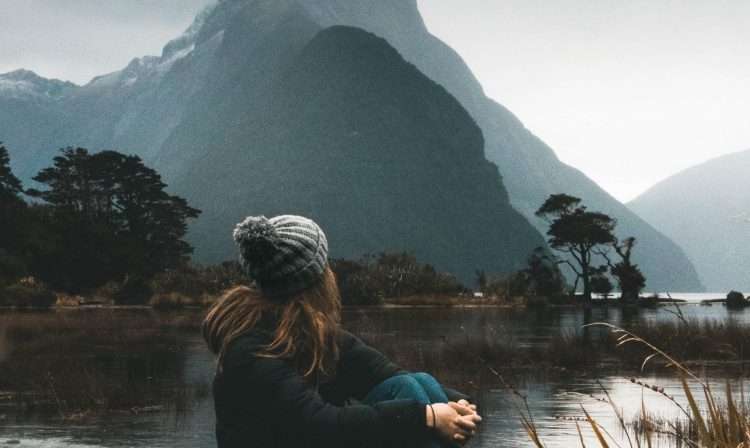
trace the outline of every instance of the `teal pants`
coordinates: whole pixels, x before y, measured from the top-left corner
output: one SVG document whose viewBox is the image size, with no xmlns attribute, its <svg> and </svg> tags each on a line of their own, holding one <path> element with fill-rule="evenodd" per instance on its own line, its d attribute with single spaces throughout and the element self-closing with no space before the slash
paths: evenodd
<svg viewBox="0 0 750 448">
<path fill-rule="evenodd" d="M 373 388 L 362 401 L 366 404 L 372 404 L 389 400 L 404 399 L 413 399 L 425 405 L 435 403 L 446 403 L 449 401 L 442 387 L 433 376 L 427 373 L 421 372 L 417 373 L 408 373 L 397 375 L 387 379 Z M 441 448 L 449 445 L 442 445 L 438 440 L 434 440 L 424 448 Z"/>
</svg>

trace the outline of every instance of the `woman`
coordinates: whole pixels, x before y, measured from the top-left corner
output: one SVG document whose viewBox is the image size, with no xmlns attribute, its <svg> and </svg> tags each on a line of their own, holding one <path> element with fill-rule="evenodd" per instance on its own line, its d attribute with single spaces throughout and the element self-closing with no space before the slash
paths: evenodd
<svg viewBox="0 0 750 448">
<path fill-rule="evenodd" d="M 326 447 L 441 447 L 465 443 L 474 433 L 481 417 L 461 393 L 442 388 L 429 374 L 406 372 L 340 326 L 340 298 L 334 275 L 327 264 L 328 245 L 325 235 L 316 222 L 300 216 L 284 215 L 268 219 L 263 216 L 247 218 L 235 227 L 234 238 L 239 247 L 241 263 L 255 284 L 232 288 L 211 308 L 201 327 L 209 348 L 219 357 L 214 387 L 218 448 L 251 447 Z"/>
</svg>

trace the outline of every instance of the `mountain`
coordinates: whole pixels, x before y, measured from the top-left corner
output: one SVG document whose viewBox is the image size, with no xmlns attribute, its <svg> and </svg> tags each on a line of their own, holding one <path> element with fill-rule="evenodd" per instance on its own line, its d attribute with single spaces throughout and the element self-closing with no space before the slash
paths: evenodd
<svg viewBox="0 0 750 448">
<path fill-rule="evenodd" d="M 658 183 L 628 204 L 634 210 L 683 247 L 697 268 L 702 280 L 710 291 L 750 290 L 750 189 L 744 187 L 744 180 L 750 172 L 750 149 L 716 158 L 678 173 Z"/>
<path fill-rule="evenodd" d="M 215 51 L 221 39 L 220 29 L 207 39 L 202 39 L 197 49 L 199 32 L 210 33 L 211 25 L 205 22 L 215 8 L 208 8 L 197 16 L 193 24 L 181 36 L 166 44 L 160 57 L 148 56 L 133 59 L 124 69 L 95 78 L 84 86 L 70 86 L 56 97 L 38 98 L 32 104 L 45 120 L 37 120 L 36 127 L 29 127 L 27 115 L 17 115 L 15 111 L 28 106 L 17 101 L 8 108 L 0 108 L 0 137 L 9 145 L 14 169 L 22 179 L 27 180 L 49 164 L 60 148 L 66 146 L 81 146 L 93 149 L 115 148 L 140 155 L 148 162 L 152 161 L 161 145 L 179 122 L 188 100 L 209 81 L 202 75 L 211 67 Z M 5 105 L 6 93 L 0 89 L 0 105 Z"/>
<path fill-rule="evenodd" d="M 694 268 L 681 249 L 575 169 L 560 162 L 551 149 L 531 133 L 507 109 L 485 96 L 481 87 L 459 55 L 427 31 L 414 0 L 222 0 L 199 15 L 187 32 L 167 45 L 159 57 L 138 58 L 121 71 L 106 75 L 67 93 L 63 99 L 54 101 L 51 113 L 56 117 L 22 138 L 3 137 L 13 152 L 14 168 L 26 179 L 47 164 L 59 146 L 76 144 L 93 148 L 114 148 L 137 153 L 164 172 L 171 184 L 198 162 L 208 166 L 205 149 L 210 142 L 224 142 L 224 148 L 243 143 L 234 140 L 247 131 L 247 114 L 232 115 L 240 102 L 250 106 L 263 99 L 263 90 L 272 88 L 278 75 L 320 30 L 339 25 L 362 28 L 386 39 L 405 59 L 455 97 L 484 132 L 484 157 L 497 164 L 512 205 L 543 233 L 547 225 L 532 214 L 549 194 L 563 192 L 582 197 L 589 208 L 603 211 L 617 218 L 620 236 L 636 236 L 640 243 L 634 256 L 649 278 L 649 290 L 702 290 Z M 0 133 L 26 125 L 11 118 L 0 120 Z M 268 117 L 264 116 L 250 128 L 263 130 Z M 222 133 L 228 126 L 237 137 Z"/>
<path fill-rule="evenodd" d="M 325 24 L 344 23 L 368 29 L 385 38 L 424 73 L 442 85 L 459 100 L 481 127 L 485 138 L 485 156 L 498 165 L 512 204 L 518 210 L 543 233 L 547 231 L 547 223 L 533 215 L 536 210 L 551 193 L 566 193 L 581 197 L 589 209 L 605 212 L 618 220 L 617 232 L 619 237 L 636 236 L 639 244 L 634 252 L 634 259 L 644 271 L 648 279 L 647 289 L 654 291 L 675 290 L 700 292 L 703 288 L 694 267 L 680 247 L 597 185 L 580 171 L 561 162 L 551 148 L 525 128 L 521 121 L 503 106 L 486 96 L 481 86 L 461 57 L 451 48 L 429 33 L 418 11 L 416 0 L 382 0 L 376 3 L 368 0 L 306 1 L 316 18 Z M 324 3 L 329 7 L 323 8 L 312 6 Z"/>
<path fill-rule="evenodd" d="M 214 91 L 189 106 L 190 112 L 165 144 L 158 164 L 167 170 L 173 157 L 183 162 L 170 168 L 173 189 L 187 196 L 208 215 L 193 226 L 194 242 L 205 257 L 222 260 L 232 249 L 229 239 L 216 239 L 217 229 L 228 229 L 248 213 L 297 213 L 313 217 L 327 230 L 335 256 L 357 257 L 366 252 L 406 249 L 471 283 L 476 268 L 503 273 L 519 268 L 532 249 L 545 243 L 532 226 L 510 206 L 496 166 L 484 159 L 482 131 L 455 98 L 408 63 L 386 41 L 360 29 L 336 26 L 319 31 L 299 52 L 288 53 L 277 47 L 278 39 L 271 39 L 268 45 L 235 48 L 242 53 L 270 59 L 262 72 L 239 74 L 215 80 Z M 196 126 L 211 121 L 211 132 L 195 132 Z M 291 30 L 284 27 L 276 31 L 286 36 L 302 27 L 296 23 Z"/>
<path fill-rule="evenodd" d="M 484 158 L 482 132 L 460 103 L 449 93 L 406 61 L 384 40 L 358 28 L 336 26 L 320 30 L 308 17 L 293 12 L 272 22 L 284 24 L 267 31 L 263 40 L 246 31 L 257 17 L 235 15 L 205 75 L 209 81 L 185 101 L 179 120 L 151 162 L 167 177 L 171 190 L 186 197 L 205 213 L 191 226 L 190 238 L 201 261 L 219 261 L 235 255 L 230 235 L 232 226 L 248 214 L 299 213 L 316 219 L 328 232 L 333 257 L 355 257 L 384 250 L 406 250 L 467 282 L 473 281 L 475 269 L 506 273 L 520 268 L 533 248 L 545 244 L 541 236 L 509 203 L 496 166 Z M 77 132 L 94 128 L 108 117 L 92 111 L 109 109 L 112 104 L 124 103 L 122 89 L 131 89 L 143 96 L 160 75 L 162 84 L 181 74 L 173 67 L 164 74 L 154 73 L 160 59 L 138 59 L 121 72 L 100 77 L 70 95 L 68 104 L 78 104 L 78 116 L 89 115 Z M 91 90 L 118 86 L 111 95 L 92 95 Z M 186 59 L 186 71 L 196 60 Z"/>
<path fill-rule="evenodd" d="M 53 79 L 47 79 L 39 76 L 33 72 L 28 70 L 21 69 L 0 75 L 0 98 L 8 100 L 12 99 L 25 100 L 39 100 L 44 101 L 48 99 L 53 100 L 60 97 L 77 86 L 69 82 Z"/>
<path fill-rule="evenodd" d="M 18 70 L 0 75 L 0 140 L 8 144 L 21 144 L 26 146 L 30 144 L 35 149 L 34 142 L 39 139 L 40 134 L 48 135 L 57 125 L 60 119 L 60 111 L 57 103 L 68 94 L 78 88 L 75 84 L 63 81 L 43 78 L 28 70 Z M 21 178 L 26 178 L 29 173 L 23 170 Z M 21 161 L 13 160 L 15 166 L 22 165 Z M 33 152 L 29 152 L 29 156 L 34 156 Z M 18 154 L 13 152 L 12 157 Z"/>
</svg>

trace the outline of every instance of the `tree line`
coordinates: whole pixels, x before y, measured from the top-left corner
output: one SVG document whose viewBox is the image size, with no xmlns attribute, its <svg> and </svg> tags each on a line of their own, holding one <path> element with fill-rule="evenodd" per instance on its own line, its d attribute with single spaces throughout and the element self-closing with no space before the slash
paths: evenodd
<svg viewBox="0 0 750 448">
<path fill-rule="evenodd" d="M 188 205 L 185 199 L 165 192 L 166 185 L 156 171 L 146 166 L 139 157 L 108 150 L 92 154 L 85 148 L 64 148 L 53 160 L 53 165 L 40 171 L 33 179 L 39 187 L 24 189 L 21 182 L 12 172 L 7 149 L 0 143 L 0 284 L 31 276 L 56 290 L 75 294 L 98 287 L 109 281 L 116 281 L 124 286 L 122 294 L 125 303 L 157 273 L 186 263 L 193 249 L 184 240 L 188 220 L 199 216 L 200 211 Z"/>
<path fill-rule="evenodd" d="M 564 299 L 570 295 L 575 295 L 581 285 L 583 301 L 591 302 L 593 292 L 608 296 L 614 289 L 612 279 L 616 280 L 623 302 L 636 302 L 645 285 L 646 279 L 639 267 L 633 262 L 632 253 L 637 241 L 633 236 L 620 240 L 615 235 L 616 220 L 602 212 L 589 211 L 580 198 L 565 194 L 551 194 L 535 213 L 549 224 L 546 234 L 549 248 L 536 248 L 527 259 L 526 266 L 518 271 L 507 275 L 491 276 L 481 270 L 476 270 L 476 281 L 480 291 L 494 296 L 515 297 L 542 297 L 553 300 Z M 569 285 L 559 266 L 566 266 L 572 272 L 573 284 Z"/>
<path fill-rule="evenodd" d="M 188 221 L 199 216 L 200 211 L 188 205 L 184 199 L 167 193 L 159 173 L 145 165 L 139 157 L 112 151 L 90 152 L 84 148 L 63 148 L 50 167 L 41 170 L 33 178 L 38 188 L 24 188 L 20 180 L 13 174 L 7 149 L 0 143 L 0 288 L 13 289 L 15 294 L 29 294 L 28 288 L 42 285 L 63 293 L 101 295 L 118 303 L 130 304 L 151 302 L 157 308 L 209 303 L 224 290 L 247 280 L 237 261 L 229 261 L 213 266 L 201 266 L 190 262 L 191 246 L 184 240 Z M 431 265 L 418 262 L 414 255 L 406 253 L 365 254 L 360 260 L 331 259 L 331 265 L 336 273 L 345 304 L 377 304 L 387 297 L 402 297 L 419 294 L 454 295 L 466 289 L 451 275 L 439 272 Z M 47 302 L 54 299 L 54 294 L 45 294 Z"/>
<path fill-rule="evenodd" d="M 93 153 L 84 148 L 63 148 L 51 165 L 34 175 L 35 188 L 25 188 L 12 171 L 7 149 L 0 143 L 0 287 L 7 287 L 24 278 L 33 278 L 57 291 L 80 294 L 110 283 L 116 284 L 115 299 L 121 303 L 143 302 L 152 294 L 168 295 L 173 293 L 215 295 L 223 288 L 243 280 L 240 268 L 233 261 L 205 268 L 190 263 L 191 247 L 184 239 L 189 219 L 196 219 L 202 212 L 188 205 L 186 199 L 165 192 L 166 185 L 156 171 L 146 166 L 139 157 L 109 150 Z M 610 278 L 616 279 L 624 301 L 635 301 L 645 285 L 645 278 L 631 256 L 637 240 L 633 236 L 620 241 L 614 234 L 616 220 L 603 213 L 588 210 L 580 198 L 564 194 L 553 194 L 541 205 L 536 214 L 548 222 L 548 246 L 561 256 L 556 256 L 546 248 L 537 248 L 529 256 L 525 267 L 515 273 L 493 278 L 478 270 L 476 279 L 480 290 L 495 296 L 559 296 L 582 285 L 584 299 L 588 301 L 594 292 L 608 294 L 614 289 Z M 440 272 L 407 253 L 368 254 L 357 260 L 334 259 L 330 261 L 338 279 L 344 300 L 349 303 L 372 304 L 381 302 L 383 298 L 395 298 L 421 294 L 452 295 L 469 292 L 453 275 Z M 561 265 L 567 266 L 575 277 L 571 289 L 560 270 Z"/>
</svg>

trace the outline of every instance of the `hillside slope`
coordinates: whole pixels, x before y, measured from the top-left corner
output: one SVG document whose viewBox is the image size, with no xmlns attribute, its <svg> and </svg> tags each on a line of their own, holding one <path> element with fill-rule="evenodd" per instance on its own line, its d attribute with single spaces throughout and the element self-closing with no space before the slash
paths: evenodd
<svg viewBox="0 0 750 448">
<path fill-rule="evenodd" d="M 744 181 L 750 171 L 750 150 L 723 156 L 685 170 L 660 182 L 632 201 L 628 205 L 683 247 L 697 268 L 701 278 L 709 290 L 724 292 L 733 289 L 750 291 L 750 189 L 743 187 Z"/>
<path fill-rule="evenodd" d="M 384 40 L 354 27 L 332 27 L 317 34 L 297 55 L 264 66 L 276 66 L 277 72 L 264 71 L 265 84 L 249 74 L 213 84 L 218 91 L 231 93 L 218 109 L 213 103 L 216 94 L 190 106 L 192 112 L 166 144 L 159 162 L 166 170 L 172 157 L 184 162 L 171 172 L 172 188 L 190 198 L 207 215 L 193 227 L 193 240 L 202 255 L 216 262 L 233 249 L 227 234 L 217 238 L 217 229 L 228 229 L 246 214 L 297 213 L 313 217 L 327 229 L 334 256 L 357 257 L 368 251 L 407 250 L 470 283 L 477 268 L 500 273 L 518 269 L 533 248 L 544 244 L 540 235 L 510 206 L 495 165 L 484 159 L 482 132 L 455 98 L 408 63 Z M 256 46 L 256 56 L 291 54 L 270 50 Z M 195 132 L 195 126 L 211 121 L 212 133 Z M 210 162 L 202 154 L 212 154 Z"/>
</svg>

